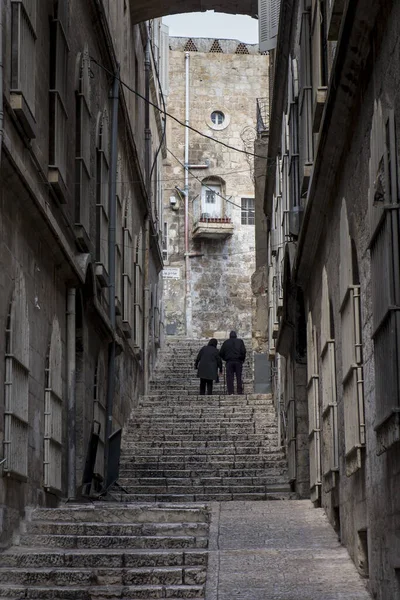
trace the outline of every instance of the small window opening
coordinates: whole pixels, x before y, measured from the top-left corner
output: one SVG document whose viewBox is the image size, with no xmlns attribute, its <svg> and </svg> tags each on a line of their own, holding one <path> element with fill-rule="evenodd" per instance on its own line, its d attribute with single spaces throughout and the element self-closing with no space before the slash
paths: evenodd
<svg viewBox="0 0 400 600">
<path fill-rule="evenodd" d="M 221 125 L 223 124 L 225 120 L 225 116 L 223 112 L 219 111 L 213 111 L 211 114 L 211 121 L 216 125 Z"/>
</svg>

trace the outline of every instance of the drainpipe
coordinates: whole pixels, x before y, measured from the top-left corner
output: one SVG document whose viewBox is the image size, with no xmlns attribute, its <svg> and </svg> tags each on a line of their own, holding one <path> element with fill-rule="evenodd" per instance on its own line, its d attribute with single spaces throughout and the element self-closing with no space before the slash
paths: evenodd
<svg viewBox="0 0 400 600">
<path fill-rule="evenodd" d="M 150 107 L 149 103 L 150 99 L 150 71 L 151 67 L 150 54 L 150 38 L 148 32 L 145 54 L 145 96 L 146 100 L 145 105 L 145 162 L 146 184 L 147 192 L 150 205 L 149 209 L 151 212 L 151 188 L 150 173 L 151 151 L 151 140 L 150 117 Z"/>
<path fill-rule="evenodd" d="M 143 284 L 144 299 L 143 340 L 143 375 L 144 393 L 147 393 L 149 370 L 149 297 L 149 268 L 150 250 L 149 246 L 150 238 L 150 218 L 152 218 L 153 210 L 151 176 L 151 143 L 152 139 L 150 125 L 150 72 L 151 68 L 150 49 L 150 34 L 148 30 L 148 34 L 145 53 L 145 96 L 146 100 L 145 107 L 145 160 L 146 188 L 148 199 L 148 211 L 145 220 L 145 227 L 143 240 L 144 246 L 144 261 Z"/>
<path fill-rule="evenodd" d="M 108 252 L 109 274 L 109 318 L 112 330 L 113 338 L 109 345 L 108 360 L 107 387 L 107 396 L 106 403 L 107 409 L 106 418 L 105 441 L 105 486 L 108 478 L 109 438 L 112 432 L 113 403 L 115 392 L 115 359 L 116 351 L 115 334 L 116 324 L 115 301 L 115 257 L 116 235 L 116 203 L 117 153 L 118 131 L 119 82 L 119 78 L 120 72 L 118 64 L 114 78 L 111 96 L 112 106 L 111 143 L 110 162 L 109 185 L 109 243 Z"/>
<path fill-rule="evenodd" d="M 4 113 L 3 90 L 3 0 L 0 0 L 0 165 L 1 163 L 2 145 L 3 141 L 4 127 Z"/>
<path fill-rule="evenodd" d="M 143 349 L 144 387 L 144 394 L 147 394 L 149 375 L 149 346 L 150 304 L 149 273 L 150 242 L 150 219 L 148 214 L 145 220 L 144 239 L 145 250 L 144 261 L 144 271 L 143 275 L 144 281 L 144 339 Z"/>
<path fill-rule="evenodd" d="M 186 338 L 192 338 L 192 310 L 191 287 L 191 279 L 189 253 L 189 183 L 188 176 L 189 154 L 189 127 L 188 129 L 190 115 L 189 96 L 189 77 L 190 55 L 188 51 L 185 54 L 185 137 L 184 164 L 184 181 L 185 203 L 184 221 L 185 237 L 185 284 L 186 288 L 185 292 L 186 324 Z"/>
<path fill-rule="evenodd" d="M 68 499 L 74 499 L 76 492 L 76 288 L 68 288 L 67 293 L 67 313 L 66 317 L 67 325 L 67 370 L 68 402 L 67 409 L 68 417 L 68 479 L 67 483 Z"/>
</svg>

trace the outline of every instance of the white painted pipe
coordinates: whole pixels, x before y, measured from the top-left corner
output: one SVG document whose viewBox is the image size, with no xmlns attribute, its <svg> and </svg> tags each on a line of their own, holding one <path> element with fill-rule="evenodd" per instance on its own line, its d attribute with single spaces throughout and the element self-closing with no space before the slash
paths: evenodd
<svg viewBox="0 0 400 600">
<path fill-rule="evenodd" d="M 189 135 L 190 107 L 190 97 L 189 93 L 190 79 L 189 75 L 190 59 L 190 55 L 188 51 L 185 54 L 185 136 L 184 163 L 184 180 L 185 202 L 185 213 L 184 217 L 185 235 L 185 276 L 186 290 L 185 294 L 186 306 L 186 335 L 188 338 L 192 337 L 192 314 L 191 291 L 191 278 L 189 252 L 189 180 L 188 176 L 189 154 Z"/>
</svg>

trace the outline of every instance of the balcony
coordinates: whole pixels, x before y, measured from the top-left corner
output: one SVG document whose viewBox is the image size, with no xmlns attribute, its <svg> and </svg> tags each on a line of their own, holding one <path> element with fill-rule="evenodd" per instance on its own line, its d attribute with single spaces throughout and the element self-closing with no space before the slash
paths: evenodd
<svg viewBox="0 0 400 600">
<path fill-rule="evenodd" d="M 234 226 L 230 214 L 228 214 L 229 208 L 222 202 L 213 207 L 207 213 L 200 199 L 194 202 L 193 207 L 194 211 L 193 216 L 192 238 L 215 239 L 224 239 L 232 235 L 234 231 Z"/>
</svg>

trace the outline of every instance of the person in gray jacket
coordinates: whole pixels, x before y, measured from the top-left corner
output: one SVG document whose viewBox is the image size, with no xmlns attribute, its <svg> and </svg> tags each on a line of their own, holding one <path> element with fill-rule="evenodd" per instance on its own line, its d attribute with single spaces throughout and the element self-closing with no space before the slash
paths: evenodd
<svg viewBox="0 0 400 600">
<path fill-rule="evenodd" d="M 199 352 L 195 362 L 195 369 L 198 369 L 197 375 L 200 379 L 200 395 L 204 395 L 207 387 L 207 394 L 212 396 L 213 382 L 218 380 L 218 368 L 220 373 L 222 373 L 222 363 L 217 346 L 218 342 L 214 337 L 209 341 L 207 346 L 203 346 Z"/>
<path fill-rule="evenodd" d="M 220 355 L 223 360 L 226 361 L 226 378 L 228 395 L 234 394 L 234 377 L 236 374 L 237 388 L 237 394 L 243 394 L 242 370 L 246 355 L 246 349 L 243 340 L 237 337 L 236 331 L 230 331 L 230 338 L 223 343 L 220 351 Z"/>
</svg>

